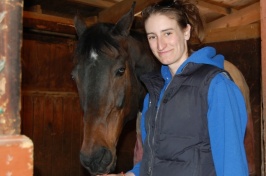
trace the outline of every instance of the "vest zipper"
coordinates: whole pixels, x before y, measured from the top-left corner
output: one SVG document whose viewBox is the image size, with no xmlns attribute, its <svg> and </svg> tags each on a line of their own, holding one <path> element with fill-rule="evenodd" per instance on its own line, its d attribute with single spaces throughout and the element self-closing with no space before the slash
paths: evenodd
<svg viewBox="0 0 266 176">
<path fill-rule="evenodd" d="M 152 168 L 154 161 L 154 151 L 153 151 L 150 143 L 149 145 L 151 152 L 151 163 L 149 167 L 149 174 L 152 175 L 152 170 L 153 172 Z M 156 130 L 156 122 L 159 109 L 159 105 L 156 109 L 155 121 L 154 122 L 154 127 L 152 141 L 152 146 L 154 146 L 155 130 L 156 132 L 155 128 Z M 149 124 L 149 128 L 152 128 L 150 126 Z"/>
<path fill-rule="evenodd" d="M 152 168 L 154 160 L 154 151 L 152 149 L 150 142 L 150 140 L 148 140 L 148 144 L 151 152 L 151 160 L 150 165 L 148 169 L 149 175 L 153 176 L 152 175 L 153 170 Z M 157 105 L 159 106 L 156 105 L 155 107 L 157 107 L 156 109 L 156 113 L 154 123 L 154 128 L 152 142 L 152 146 L 154 146 L 155 138 L 156 127 L 157 127 L 156 123 L 158 116 L 158 114 L 161 102 Z M 162 94 L 164 94 L 168 87 L 172 81 L 172 79 L 168 84 L 164 91 L 164 93 Z M 149 134 L 150 132 L 150 124 L 149 126 Z M 165 95 L 161 96 L 163 97 Z M 151 100 L 150 103 L 151 105 Z"/>
</svg>

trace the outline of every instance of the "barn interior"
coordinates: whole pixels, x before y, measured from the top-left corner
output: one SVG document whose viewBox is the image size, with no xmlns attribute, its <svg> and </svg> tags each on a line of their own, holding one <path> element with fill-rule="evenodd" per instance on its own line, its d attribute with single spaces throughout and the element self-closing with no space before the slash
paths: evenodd
<svg viewBox="0 0 266 176">
<path fill-rule="evenodd" d="M 75 83 L 72 79 L 70 74 L 74 66 L 73 57 L 77 38 L 73 23 L 74 16 L 78 13 L 85 17 L 88 26 L 100 22 L 107 22 L 116 23 L 118 19 L 130 9 L 133 0 L 32 0 L 25 0 L 22 11 L 22 27 L 23 31 L 21 41 L 21 98 L 20 102 L 21 134 L 28 136 L 34 144 L 34 164 L 33 168 L 35 176 L 84 176 L 89 174 L 81 165 L 79 159 L 79 152 L 83 136 L 83 113 L 79 104 L 79 100 Z M 259 176 L 264 175 L 264 127 L 262 102 L 263 98 L 262 55 L 261 12 L 262 4 L 266 4 L 263 0 L 189 0 L 197 5 L 206 23 L 206 35 L 201 45 L 195 41 L 195 49 L 204 46 L 212 46 L 216 48 L 218 53 L 222 53 L 228 61 L 232 62 L 243 74 L 250 89 L 251 117 L 253 125 L 253 138 L 254 142 L 253 157 L 253 166 L 249 175 Z M 116 172 L 126 171 L 132 168 L 133 162 L 133 153 L 136 137 L 134 120 L 126 124 L 119 141 L 117 154 L 118 156 Z M 141 28 L 139 21 L 141 17 L 140 12 L 147 6 L 160 0 L 136 0 L 134 28 Z M 5 7 L 4 2 L 0 2 L 0 6 Z M 1 25 L 1 12 L 0 14 L 0 27 Z"/>
</svg>

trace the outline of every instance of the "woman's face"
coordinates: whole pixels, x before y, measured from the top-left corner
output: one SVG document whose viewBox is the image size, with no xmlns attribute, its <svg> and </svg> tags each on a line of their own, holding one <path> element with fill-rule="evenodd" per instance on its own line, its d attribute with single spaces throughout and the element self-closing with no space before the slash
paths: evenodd
<svg viewBox="0 0 266 176">
<path fill-rule="evenodd" d="M 190 37 L 190 24 L 185 29 L 181 30 L 175 18 L 169 18 L 168 16 L 161 14 L 153 14 L 145 21 L 145 28 L 150 47 L 153 53 L 162 64 L 170 66 L 169 67 L 173 76 L 181 64 L 186 60 L 188 56 L 187 45 L 187 41 Z"/>
</svg>

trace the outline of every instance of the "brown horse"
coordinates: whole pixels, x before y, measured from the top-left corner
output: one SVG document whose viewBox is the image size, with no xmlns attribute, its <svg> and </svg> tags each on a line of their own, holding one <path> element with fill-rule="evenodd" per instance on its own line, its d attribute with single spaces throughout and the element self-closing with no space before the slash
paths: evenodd
<svg viewBox="0 0 266 176">
<path fill-rule="evenodd" d="M 134 17 L 132 9 L 129 13 L 122 17 L 116 25 L 104 23 L 100 23 L 87 28 L 84 22 L 78 18 L 75 18 L 75 25 L 79 39 L 76 50 L 76 58 L 77 62 L 72 74 L 76 82 L 82 108 L 84 112 L 84 137 L 81 149 L 80 156 L 81 162 L 86 169 L 93 175 L 103 173 L 107 173 L 114 169 L 116 161 L 116 146 L 122 129 L 125 123 L 129 120 L 136 117 L 138 112 L 141 108 L 143 99 L 145 95 L 145 90 L 138 78 L 143 74 L 154 70 L 159 69 L 159 65 L 150 52 L 144 35 L 136 32 L 130 31 L 131 25 Z"/>
<path fill-rule="evenodd" d="M 115 167 L 116 161 L 116 146 L 124 124 L 129 120 L 136 117 L 138 112 L 142 106 L 142 102 L 146 93 L 144 88 L 139 79 L 142 74 L 156 70 L 160 68 L 160 66 L 152 54 L 144 34 L 130 30 L 133 22 L 134 14 L 134 4 L 130 11 L 126 14 L 115 24 L 103 23 L 99 23 L 88 28 L 83 20 L 77 16 L 75 19 L 75 26 L 79 39 L 77 45 L 75 57 L 76 57 L 76 65 L 72 73 L 73 77 L 76 82 L 80 99 L 81 106 L 84 112 L 84 136 L 80 154 L 80 159 L 82 164 L 92 175 L 108 173 L 112 171 Z M 246 96 L 247 104 L 250 110 L 248 87 L 242 75 L 236 67 L 232 66 L 228 69 L 227 64 L 230 64 L 226 61 L 225 68 L 232 76 L 238 85 L 243 85 L 243 89 L 241 89 Z M 233 72 L 238 73 L 235 77 Z"/>
</svg>

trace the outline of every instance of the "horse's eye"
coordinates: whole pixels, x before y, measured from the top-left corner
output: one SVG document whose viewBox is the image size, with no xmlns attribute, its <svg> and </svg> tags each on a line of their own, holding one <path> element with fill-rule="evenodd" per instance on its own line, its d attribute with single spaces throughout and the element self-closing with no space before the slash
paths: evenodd
<svg viewBox="0 0 266 176">
<path fill-rule="evenodd" d="M 124 74 L 125 70 L 125 68 L 123 67 L 121 68 L 119 68 L 116 73 L 116 76 L 122 76 Z"/>
</svg>

